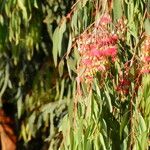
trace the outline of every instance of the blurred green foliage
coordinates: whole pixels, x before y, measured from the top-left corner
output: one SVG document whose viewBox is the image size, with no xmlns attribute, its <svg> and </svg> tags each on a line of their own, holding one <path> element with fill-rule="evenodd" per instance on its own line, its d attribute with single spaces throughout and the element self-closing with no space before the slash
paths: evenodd
<svg viewBox="0 0 150 150">
<path fill-rule="evenodd" d="M 57 131 L 57 127 L 60 119 L 62 118 L 66 111 L 66 101 L 63 100 L 66 94 L 66 85 L 70 84 L 70 80 L 65 77 L 59 80 L 59 75 L 54 66 L 52 54 L 52 38 L 54 30 L 60 23 L 61 18 L 69 12 L 74 1 L 63 0 L 65 1 L 57 0 L 47 0 L 43 1 L 35 0 L 31 1 L 27 0 L 0 0 L 0 71 L 0 103 L 2 108 L 6 106 L 6 110 L 15 118 L 16 130 L 18 135 L 19 149 L 35 149 L 34 145 L 38 144 L 40 150 L 44 145 L 44 143 L 49 143 Z M 50 106 L 47 108 L 44 106 Z"/>
</svg>

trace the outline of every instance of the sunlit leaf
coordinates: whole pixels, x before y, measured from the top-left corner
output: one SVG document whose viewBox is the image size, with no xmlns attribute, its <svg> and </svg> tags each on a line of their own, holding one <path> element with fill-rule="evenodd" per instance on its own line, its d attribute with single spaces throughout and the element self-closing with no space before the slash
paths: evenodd
<svg viewBox="0 0 150 150">
<path fill-rule="evenodd" d="M 58 37 L 59 33 L 59 28 L 56 28 L 53 34 L 53 52 L 52 50 L 53 54 L 53 57 L 55 65 L 56 67 L 57 63 L 58 49 L 59 35 Z"/>
<path fill-rule="evenodd" d="M 122 0 L 113 0 L 113 10 L 114 18 L 117 20 L 121 18 L 122 16 Z"/>
<path fill-rule="evenodd" d="M 145 30 L 148 35 L 150 35 L 150 20 L 148 19 L 146 19 L 145 22 Z"/>
<path fill-rule="evenodd" d="M 108 92 L 109 91 L 105 91 L 106 97 L 106 99 L 105 99 L 107 103 L 108 107 L 111 113 L 112 111 L 112 109 L 111 98 Z"/>
<path fill-rule="evenodd" d="M 64 65 L 64 60 L 61 60 L 58 66 L 59 73 L 60 77 L 63 75 Z"/>
</svg>

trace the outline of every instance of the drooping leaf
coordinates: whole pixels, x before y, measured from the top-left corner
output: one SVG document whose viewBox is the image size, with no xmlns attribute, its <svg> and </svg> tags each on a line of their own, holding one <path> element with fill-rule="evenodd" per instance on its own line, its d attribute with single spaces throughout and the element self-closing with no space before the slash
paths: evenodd
<svg viewBox="0 0 150 150">
<path fill-rule="evenodd" d="M 57 62 L 58 50 L 59 36 L 58 37 L 59 33 L 59 28 L 56 28 L 53 34 L 53 48 L 52 53 L 53 51 L 53 57 L 55 66 L 57 66 Z"/>
<path fill-rule="evenodd" d="M 145 30 L 148 35 L 150 35 L 150 20 L 148 19 L 146 19 L 145 22 Z"/>
<path fill-rule="evenodd" d="M 113 0 L 113 9 L 114 19 L 117 20 L 121 18 L 122 16 L 122 12 L 123 14 L 122 9 L 122 0 Z"/>
<path fill-rule="evenodd" d="M 64 60 L 61 60 L 58 66 L 58 69 L 60 77 L 62 77 L 64 68 Z"/>
<path fill-rule="evenodd" d="M 105 101 L 106 100 L 110 113 L 111 111 L 112 113 L 112 109 L 111 98 L 108 92 L 109 91 L 105 91 L 106 97 Z"/>
<path fill-rule="evenodd" d="M 58 44 L 58 48 L 59 56 L 61 56 L 62 46 L 62 42 L 64 33 L 66 29 L 66 18 L 64 18 L 62 23 L 59 29 L 59 35 L 56 36 L 59 36 L 59 40 L 57 44 Z"/>
</svg>

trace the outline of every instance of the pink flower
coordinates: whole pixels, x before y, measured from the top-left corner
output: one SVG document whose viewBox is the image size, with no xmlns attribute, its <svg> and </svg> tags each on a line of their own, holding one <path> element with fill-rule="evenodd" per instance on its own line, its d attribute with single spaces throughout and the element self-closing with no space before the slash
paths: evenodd
<svg viewBox="0 0 150 150">
<path fill-rule="evenodd" d="M 105 71 L 107 69 L 103 66 L 99 66 L 98 69 L 100 71 Z"/>
<path fill-rule="evenodd" d="M 116 43 L 118 38 L 117 35 L 113 35 L 109 37 L 105 37 L 99 40 L 98 42 L 101 44 L 105 45 L 109 44 Z"/>
<path fill-rule="evenodd" d="M 91 81 L 93 80 L 93 77 L 88 75 L 89 76 L 86 76 L 87 79 Z"/>
<path fill-rule="evenodd" d="M 99 56 L 104 56 L 104 51 L 102 50 L 99 51 Z"/>
<path fill-rule="evenodd" d="M 112 21 L 110 17 L 111 16 L 104 14 L 106 15 L 102 16 L 100 22 L 101 20 L 101 24 L 105 24 L 103 25 L 110 23 Z"/>
<path fill-rule="evenodd" d="M 115 33 L 114 36 L 113 34 L 111 38 L 112 40 L 112 41 L 116 43 L 118 39 L 118 37 Z"/>
<path fill-rule="evenodd" d="M 100 51 L 95 48 L 94 47 L 91 51 L 90 55 L 92 56 L 96 56 L 99 57 L 100 55 Z"/>
<path fill-rule="evenodd" d="M 112 39 L 108 37 L 106 38 L 101 39 L 102 44 L 104 45 L 109 44 L 112 40 Z"/>
<path fill-rule="evenodd" d="M 150 62 L 150 56 L 145 56 L 144 59 L 145 62 Z"/>
<path fill-rule="evenodd" d="M 108 56 L 115 57 L 117 53 L 117 51 L 116 47 L 110 47 L 112 48 L 108 48 L 104 50 L 103 49 L 103 54 L 104 56 Z"/>
<path fill-rule="evenodd" d="M 150 69 L 145 69 L 141 70 L 142 75 L 144 73 L 150 73 Z"/>
<path fill-rule="evenodd" d="M 93 62 L 89 59 L 84 59 L 83 62 L 85 65 L 91 65 L 92 63 Z"/>
</svg>

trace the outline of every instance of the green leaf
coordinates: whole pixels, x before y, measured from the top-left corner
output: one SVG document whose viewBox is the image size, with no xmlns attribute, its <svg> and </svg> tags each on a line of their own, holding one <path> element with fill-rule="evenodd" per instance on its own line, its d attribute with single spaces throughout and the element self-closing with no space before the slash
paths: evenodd
<svg viewBox="0 0 150 150">
<path fill-rule="evenodd" d="M 99 136 L 101 144 L 102 144 L 103 150 L 106 150 L 106 148 L 103 136 L 100 132 L 100 136 Z"/>
<path fill-rule="evenodd" d="M 112 108 L 111 99 L 109 94 L 108 91 L 105 91 L 106 99 L 107 105 L 108 103 L 108 107 L 110 111 L 111 112 L 112 112 Z"/>
<path fill-rule="evenodd" d="M 74 108 L 74 104 L 73 100 L 70 100 L 70 102 L 68 106 L 68 116 L 70 123 L 71 127 L 73 123 L 73 119 L 74 113 L 73 112 Z"/>
<path fill-rule="evenodd" d="M 10 65 L 6 64 L 5 71 L 5 77 L 3 86 L 1 90 L 0 91 L 0 98 L 1 98 L 5 91 L 7 87 L 9 79 L 9 66 Z"/>
<path fill-rule="evenodd" d="M 58 37 L 59 33 L 59 28 L 57 27 L 54 32 L 53 35 L 53 40 L 52 38 L 53 42 L 53 48 L 52 53 L 53 51 L 53 57 L 55 66 L 57 66 L 57 59 L 58 53 L 58 49 L 59 35 Z"/>
<path fill-rule="evenodd" d="M 66 55 L 67 59 L 71 51 L 72 43 L 72 36 L 70 32 L 69 37 L 69 39 L 67 51 L 67 57 Z"/>
<path fill-rule="evenodd" d="M 75 60 L 70 57 L 67 61 L 69 66 L 70 66 L 70 69 L 76 73 L 76 64 Z"/>
<path fill-rule="evenodd" d="M 34 129 L 35 122 L 34 124 L 36 117 L 36 112 L 34 111 L 30 116 L 28 119 L 28 121 L 29 129 L 32 135 L 35 136 L 35 127 Z"/>
<path fill-rule="evenodd" d="M 4 23 L 4 19 L 2 15 L 0 13 L 0 24 L 3 25 Z"/>
<path fill-rule="evenodd" d="M 18 118 L 19 120 L 22 114 L 23 106 L 22 96 L 20 96 L 17 101 L 17 110 L 18 114 Z"/>
<path fill-rule="evenodd" d="M 120 127 L 120 137 L 122 140 L 122 136 L 124 131 L 125 125 L 126 127 L 129 121 L 129 113 L 125 113 L 122 118 L 121 124 Z"/>
<path fill-rule="evenodd" d="M 150 20 L 148 19 L 146 19 L 145 22 L 144 26 L 145 24 L 145 30 L 148 35 L 150 35 Z"/>
<path fill-rule="evenodd" d="M 62 77 L 64 68 L 64 60 L 62 59 L 59 64 L 58 67 L 58 69 L 60 77 Z"/>
<path fill-rule="evenodd" d="M 37 125 L 37 129 L 41 129 L 40 128 L 42 125 L 42 120 L 43 122 L 42 117 L 42 115 L 40 115 L 38 116 Z"/>
<path fill-rule="evenodd" d="M 63 141 L 64 139 L 63 143 L 64 141 L 64 145 L 66 148 L 66 150 L 69 145 L 72 147 L 73 145 L 73 141 L 71 144 L 71 141 L 75 139 L 73 137 L 74 135 L 72 129 L 70 132 L 70 125 L 68 120 L 68 116 L 67 115 L 65 116 L 64 117 L 62 121 L 61 125 L 59 129 L 59 131 L 62 131 L 64 137 Z"/>
<path fill-rule="evenodd" d="M 62 44 L 63 35 L 66 29 L 66 19 L 64 18 L 63 22 L 60 27 L 59 30 L 59 35 L 56 36 L 59 36 L 59 42 L 55 44 L 59 44 L 58 45 L 59 56 L 61 56 Z"/>
<path fill-rule="evenodd" d="M 92 150 L 92 144 L 90 140 L 87 140 L 86 145 L 86 149 L 84 150 Z"/>
<path fill-rule="evenodd" d="M 123 141 L 123 142 L 121 146 L 121 150 L 127 150 L 128 144 L 128 138 L 125 138 Z"/>
<path fill-rule="evenodd" d="M 24 1 L 22 0 L 18 0 L 17 3 L 19 7 L 22 11 L 23 17 L 26 22 L 27 20 L 27 12 L 26 8 L 24 4 Z"/>
<path fill-rule="evenodd" d="M 78 31 L 77 26 L 77 21 L 78 15 L 78 11 L 76 10 L 73 15 L 73 17 L 72 15 L 71 25 L 74 35 L 77 35 L 78 33 L 77 29 Z"/>
<path fill-rule="evenodd" d="M 83 142 L 80 140 L 82 140 L 83 130 L 83 119 L 82 117 L 79 121 L 78 136 L 79 143 Z"/>
<path fill-rule="evenodd" d="M 139 112 L 139 126 L 141 130 L 141 132 L 145 132 L 147 128 L 144 120 L 141 114 Z"/>
<path fill-rule="evenodd" d="M 34 7 L 37 8 L 38 8 L 37 0 L 34 0 Z"/>
<path fill-rule="evenodd" d="M 139 134 L 138 138 L 137 136 L 138 145 L 137 145 L 139 150 L 146 150 L 148 147 L 148 141 L 147 132 L 143 132 L 142 134 Z"/>
<path fill-rule="evenodd" d="M 121 18 L 122 16 L 122 0 L 113 0 L 113 9 L 114 19 L 117 20 Z"/>
<path fill-rule="evenodd" d="M 65 82 L 64 78 L 61 82 L 61 89 L 59 99 L 62 100 L 64 92 L 64 86 Z"/>
<path fill-rule="evenodd" d="M 75 72 L 76 74 L 76 61 L 70 57 L 70 58 L 67 59 L 67 65 L 70 78 L 71 77 L 72 77 L 71 71 Z"/>
</svg>

